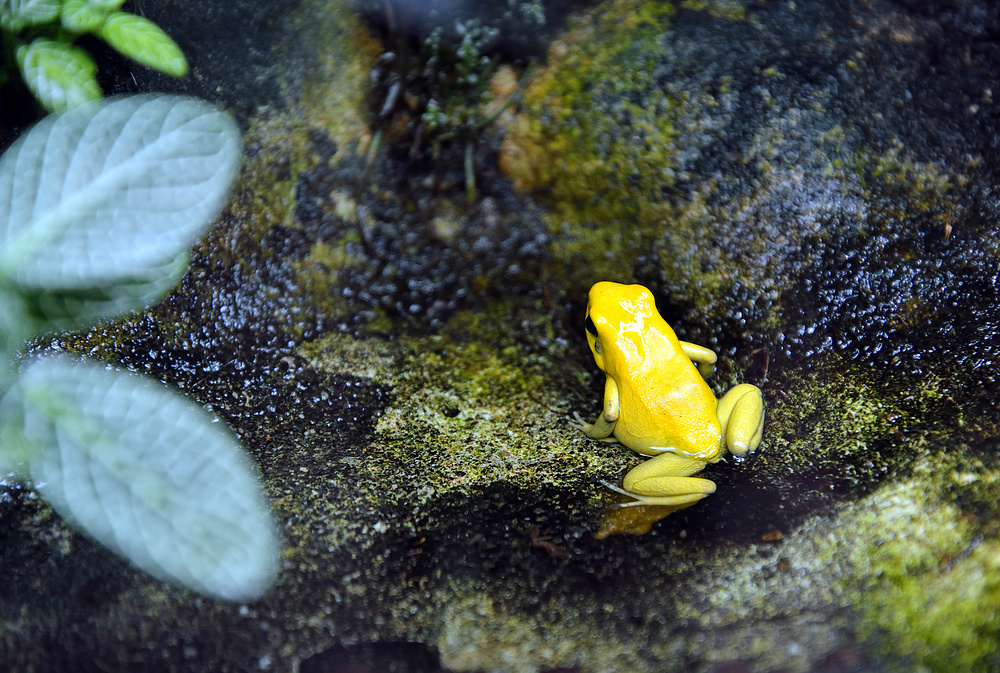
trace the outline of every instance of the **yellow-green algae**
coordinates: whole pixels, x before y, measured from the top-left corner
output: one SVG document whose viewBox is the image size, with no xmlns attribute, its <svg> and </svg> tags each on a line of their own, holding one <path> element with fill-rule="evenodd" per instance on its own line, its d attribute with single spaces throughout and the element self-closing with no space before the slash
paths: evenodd
<svg viewBox="0 0 1000 673">
<path fill-rule="evenodd" d="M 247 203 L 242 215 L 246 217 L 269 211 L 278 194 L 285 215 L 294 210 L 294 183 L 300 172 L 316 166 L 321 159 L 310 149 L 309 132 L 316 131 L 331 139 L 339 150 L 336 158 L 346 149 L 353 150 L 366 143 L 370 137 L 366 99 L 368 88 L 368 74 L 382 47 L 367 32 L 343 0 L 304 0 L 286 20 L 288 30 L 296 36 L 294 44 L 283 45 L 285 71 L 280 79 L 286 109 L 262 109 L 250 119 L 250 126 L 245 142 L 250 159 L 241 182 L 254 199 L 273 197 L 267 201 Z M 289 224 L 286 216 L 281 223 Z"/>
<path fill-rule="evenodd" d="M 930 671 L 993 671 L 1000 662 L 1000 544 L 998 519 L 980 520 L 959 508 L 956 502 L 986 493 L 995 507 L 1000 476 L 974 459 L 960 458 L 969 448 L 960 446 L 954 455 L 938 455 L 920 462 L 915 479 L 887 487 L 874 515 L 881 530 L 871 530 L 872 521 L 863 515 L 859 519 L 859 531 L 865 544 L 856 550 L 858 564 L 867 572 L 859 576 L 860 599 L 858 606 L 864 618 L 859 634 L 892 658 L 897 670 L 906 670 L 912 665 Z M 941 491 L 947 489 L 958 495 L 954 502 L 944 498 Z"/>
<path fill-rule="evenodd" d="M 870 484 L 900 464 L 908 462 L 899 458 L 899 452 L 906 451 L 905 447 L 885 448 L 897 444 L 909 418 L 899 407 L 899 401 L 875 384 L 873 372 L 868 368 L 851 363 L 835 354 L 829 353 L 817 357 L 791 380 L 778 375 L 775 382 L 764 390 L 773 390 L 776 386 L 780 392 L 769 395 L 765 428 L 765 446 L 757 458 L 759 469 L 772 471 L 777 478 L 792 477 L 806 470 L 824 470 L 844 481 Z"/>
<path fill-rule="evenodd" d="M 384 49 L 361 25 L 345 0 L 306 0 L 296 9 L 289 23 L 304 40 L 293 48 L 305 54 L 304 73 L 290 72 L 283 78 L 289 99 L 294 100 L 300 116 L 327 133 L 341 149 L 369 143 L 368 109 L 366 102 L 369 74 L 376 58 Z"/>
<path fill-rule="evenodd" d="M 351 306 L 339 290 L 343 284 L 341 276 L 344 270 L 353 266 L 373 264 L 372 260 L 363 252 L 361 227 L 369 225 L 363 219 L 372 217 L 361 208 L 348 186 L 334 190 L 329 194 L 330 208 L 341 220 L 358 225 L 347 227 L 338 237 L 315 241 L 303 261 L 297 264 L 297 280 L 303 295 L 308 297 L 319 313 L 329 317 L 347 315 L 352 312 Z M 378 307 L 367 309 L 372 316 L 368 322 L 368 328 L 377 331 L 389 331 L 393 329 L 393 325 Z M 376 186 L 372 185 L 369 189 L 376 190 Z"/>
<path fill-rule="evenodd" d="M 734 20 L 744 20 L 746 17 L 746 10 L 745 3 L 741 0 L 682 0 L 679 4 L 680 8 L 698 11 L 704 11 L 716 18 Z"/>
<path fill-rule="evenodd" d="M 946 208 L 949 213 L 954 209 L 955 188 L 965 186 L 968 179 L 959 174 L 953 174 L 942 164 L 935 162 L 920 162 L 908 157 L 904 147 L 897 139 L 885 153 L 869 160 L 873 165 L 869 168 L 872 187 L 883 189 L 901 189 L 918 197 L 907 202 L 908 209 L 915 210 L 923 214 Z"/>
<path fill-rule="evenodd" d="M 500 303 L 478 311 L 459 311 L 438 334 L 394 335 L 391 341 L 377 335 L 360 338 L 344 334 L 331 334 L 299 349 L 312 364 L 328 372 L 366 376 L 393 387 L 393 401 L 384 411 L 376 427 L 377 440 L 365 469 L 384 472 L 390 490 L 400 468 L 407 473 L 405 488 L 439 494 L 453 491 L 474 494 L 491 485 L 531 489 L 547 484 L 550 488 L 579 483 L 601 465 L 619 469 L 630 457 L 614 447 L 592 446 L 571 420 L 572 402 L 589 386 L 590 373 L 575 366 L 560 369 L 551 367 L 554 352 L 564 351 L 564 346 L 540 355 L 525 354 L 523 347 L 513 342 L 504 326 L 515 317 L 513 305 Z M 540 320 L 536 339 L 551 338 L 551 326 Z M 540 301 L 536 307 L 545 315 Z"/>
</svg>

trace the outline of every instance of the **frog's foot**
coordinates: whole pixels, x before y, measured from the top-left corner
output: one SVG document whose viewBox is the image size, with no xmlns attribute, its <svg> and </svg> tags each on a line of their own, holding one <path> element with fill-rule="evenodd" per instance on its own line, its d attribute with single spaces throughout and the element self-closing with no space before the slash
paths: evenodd
<svg viewBox="0 0 1000 673">
<path fill-rule="evenodd" d="M 614 425 L 606 423 L 602 414 L 594 424 L 587 423 L 583 417 L 578 412 L 574 411 L 573 414 L 575 420 L 588 437 L 595 440 L 611 443 L 617 443 L 618 441 L 612 434 Z"/>
<path fill-rule="evenodd" d="M 755 450 L 761 441 L 764 417 L 762 394 L 759 388 L 750 384 L 740 384 L 728 391 L 719 401 L 717 413 L 726 441 L 727 449 L 736 456 L 743 456 Z"/>
<path fill-rule="evenodd" d="M 619 506 L 657 505 L 677 506 L 693 504 L 716 490 L 715 483 L 707 479 L 689 476 L 703 470 L 705 462 L 672 453 L 663 453 L 633 468 L 623 479 L 623 488 L 609 486 L 614 490 L 634 498 L 634 502 L 623 504 Z"/>
<path fill-rule="evenodd" d="M 667 514 L 671 512 L 694 504 L 715 490 L 715 483 L 705 479 L 693 479 L 689 481 L 706 482 L 711 485 L 711 489 L 706 493 L 666 496 L 654 496 L 644 495 L 623 489 L 609 482 L 598 479 L 596 482 L 613 491 L 634 499 L 630 502 L 610 504 L 610 509 L 617 509 L 633 507 L 664 506 L 673 508 L 666 512 Z M 646 532 L 647 529 L 640 532 Z"/>
</svg>

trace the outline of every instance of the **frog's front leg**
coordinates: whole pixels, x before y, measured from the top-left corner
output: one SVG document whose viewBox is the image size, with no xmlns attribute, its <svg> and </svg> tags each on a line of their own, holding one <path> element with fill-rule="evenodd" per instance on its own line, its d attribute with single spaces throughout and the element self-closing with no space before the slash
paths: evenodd
<svg viewBox="0 0 1000 673">
<path fill-rule="evenodd" d="M 761 442 L 764 416 L 762 394 L 759 388 L 750 384 L 740 384 L 731 389 L 718 401 L 717 414 L 727 446 L 730 452 L 737 456 L 742 456 L 756 449 Z"/>
<path fill-rule="evenodd" d="M 629 503 L 621 506 L 648 505 L 668 505 L 672 506 L 692 504 L 717 490 L 715 483 L 707 479 L 689 476 L 700 472 L 705 466 L 706 462 L 669 452 L 657 455 L 637 466 L 627 473 L 623 481 L 623 489 L 613 489 L 635 498 L 635 502 Z"/>
<path fill-rule="evenodd" d="M 684 353 L 696 366 L 703 379 L 706 379 L 714 373 L 715 364 L 717 361 L 717 354 L 712 350 L 702 346 L 688 342 L 680 341 L 681 348 Z"/>
<path fill-rule="evenodd" d="M 617 441 L 612 436 L 616 424 L 620 414 L 620 399 L 617 384 L 609 375 L 606 380 L 603 411 L 593 424 L 581 423 L 583 430 L 589 438 L 599 440 L 612 442 Z"/>
</svg>

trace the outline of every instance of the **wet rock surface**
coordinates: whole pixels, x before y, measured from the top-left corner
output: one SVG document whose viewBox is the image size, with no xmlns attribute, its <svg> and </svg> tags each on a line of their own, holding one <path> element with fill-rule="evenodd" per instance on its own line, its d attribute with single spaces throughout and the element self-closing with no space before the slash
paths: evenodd
<svg viewBox="0 0 1000 673">
<path fill-rule="evenodd" d="M 388 81 L 373 34 L 391 43 L 397 37 L 361 6 L 364 23 L 337 3 L 279 4 L 250 16 L 252 77 L 279 71 L 281 86 L 259 89 L 235 76 L 242 51 L 204 71 L 191 91 L 233 107 L 246 130 L 247 166 L 222 221 L 196 251 L 191 270 L 175 293 L 149 313 L 33 344 L 99 357 L 177 385 L 230 422 L 260 466 L 286 541 L 282 575 L 269 596 L 249 606 L 218 603 L 156 582 L 70 529 L 25 485 L 0 490 L 0 655 L 15 670 L 632 670 L 990 670 L 998 665 L 1000 420 L 994 396 L 1000 351 L 997 119 L 991 86 L 1000 64 L 1000 13 L 986 3 L 616 3 L 589 8 L 557 34 L 544 60 L 532 66 L 500 48 L 489 55 L 520 73 L 516 102 L 476 139 L 420 137 L 419 90 L 384 117 L 366 86 Z M 596 415 L 603 385 L 582 338 L 585 291 L 600 278 L 647 284 L 680 337 L 718 350 L 717 392 L 743 380 L 763 388 L 767 410 L 764 443 L 754 455 L 707 468 L 719 491 L 655 524 L 647 535 L 592 538 L 615 497 L 594 481 L 615 481 L 639 459 L 623 447 L 586 441 L 570 414 Z M 472 141 L 476 192 L 470 205 L 465 157 Z M 152 16 L 186 48 L 182 27 Z"/>
</svg>

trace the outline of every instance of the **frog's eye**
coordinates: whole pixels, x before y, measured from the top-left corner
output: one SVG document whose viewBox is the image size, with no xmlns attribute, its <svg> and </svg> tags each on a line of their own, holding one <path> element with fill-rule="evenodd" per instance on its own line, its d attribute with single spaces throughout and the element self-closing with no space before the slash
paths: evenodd
<svg viewBox="0 0 1000 673">
<path fill-rule="evenodd" d="M 598 335 L 596 327 L 589 315 L 586 317 L 585 324 L 586 330 L 596 339 Z"/>
</svg>

